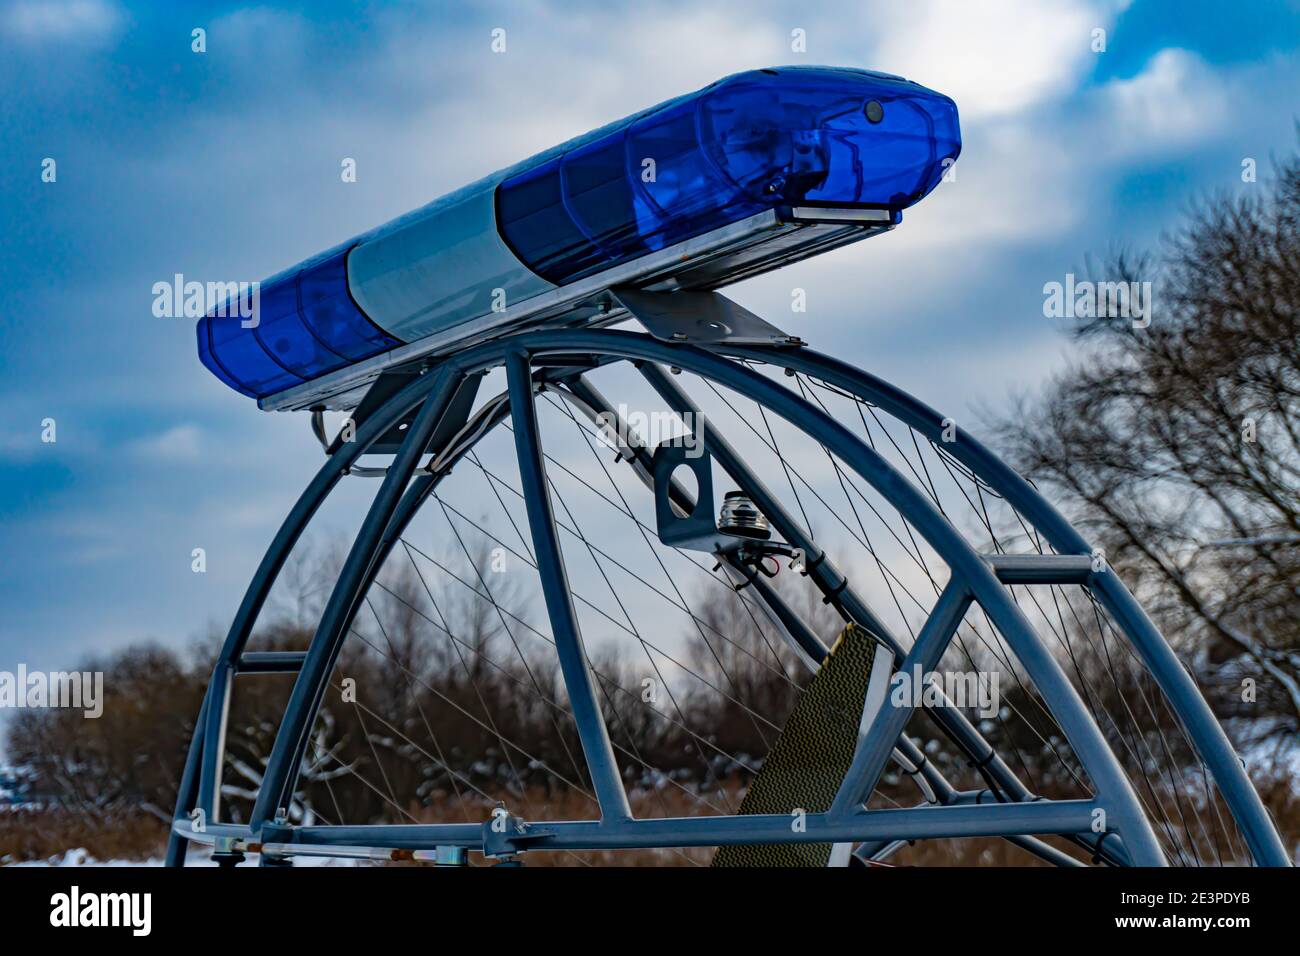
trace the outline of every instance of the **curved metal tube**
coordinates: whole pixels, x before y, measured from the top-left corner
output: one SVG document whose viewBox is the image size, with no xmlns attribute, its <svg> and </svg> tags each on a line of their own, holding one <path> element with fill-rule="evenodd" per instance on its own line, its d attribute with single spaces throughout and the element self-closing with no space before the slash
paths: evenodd
<svg viewBox="0 0 1300 956">
<path fill-rule="evenodd" d="M 214 668 L 214 677 L 220 669 L 238 661 L 274 583 L 289 555 L 320 506 L 349 468 L 373 443 L 423 400 L 434 384 L 434 377 L 426 375 L 409 384 L 359 428 L 353 442 L 346 443 L 323 464 L 284 520 L 258 566 L 232 621 Z M 201 764 L 206 759 L 202 752 L 201 735 L 208 709 L 206 695 L 187 759 L 185 774 L 190 775 L 194 784 L 180 788 L 174 817 L 186 818 L 191 805 L 197 797 L 201 808 L 208 796 L 197 791 Z M 173 830 L 169 838 L 166 859 L 169 865 L 182 865 L 187 841 Z"/>
<path fill-rule="evenodd" d="M 295 683 L 249 820 L 254 827 L 274 818 L 291 792 L 306 747 L 310 723 L 317 711 L 359 597 L 359 589 L 370 579 L 376 550 L 419 459 L 451 401 L 462 374 L 452 365 L 445 365 L 398 393 L 404 402 L 417 403 L 409 396 L 413 386 L 426 385 L 418 395 L 424 399 L 362 524 L 330 596 Z"/>
<path fill-rule="evenodd" d="M 1291 866 L 1290 857 L 1228 738 L 1192 679 L 1158 630 L 1115 573 L 1096 574 L 1090 586 L 1143 659 L 1212 774 L 1257 863 L 1272 866 Z M 819 378 L 867 401 L 929 438 L 983 479 L 1037 529 L 1059 554 L 1090 554 L 1093 549 L 1061 513 L 1013 469 L 962 428 L 955 428 L 956 441 L 943 442 L 944 417 L 929 406 L 880 378 L 826 355 L 805 349 L 779 351 L 760 348 L 726 348 L 725 352 L 738 358 L 771 363 Z"/>
</svg>

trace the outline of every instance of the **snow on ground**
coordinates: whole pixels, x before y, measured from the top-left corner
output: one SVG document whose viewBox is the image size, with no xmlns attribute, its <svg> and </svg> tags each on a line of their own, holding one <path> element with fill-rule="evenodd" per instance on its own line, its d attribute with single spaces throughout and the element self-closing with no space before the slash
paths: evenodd
<svg viewBox="0 0 1300 956">
<path fill-rule="evenodd" d="M 10 866 L 26 867 L 161 867 L 164 861 L 160 856 L 141 860 L 124 860 L 120 859 L 100 860 L 94 858 L 83 848 L 69 849 L 60 856 L 56 855 L 40 861 L 28 861 L 6 864 Z M 348 867 L 360 865 L 363 861 L 314 857 L 296 857 L 294 863 L 295 867 Z M 190 851 L 186 862 L 186 866 L 215 866 L 207 849 L 200 848 Z M 256 865 L 257 857 L 253 855 L 245 865 Z"/>
</svg>

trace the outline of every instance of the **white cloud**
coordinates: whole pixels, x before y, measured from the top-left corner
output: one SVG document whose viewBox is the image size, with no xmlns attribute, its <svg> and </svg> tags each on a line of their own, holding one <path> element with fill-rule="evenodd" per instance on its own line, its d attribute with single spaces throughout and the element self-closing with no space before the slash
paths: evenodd
<svg viewBox="0 0 1300 956">
<path fill-rule="evenodd" d="M 297 14 L 260 7 L 238 9 L 214 20 L 207 30 L 207 49 L 209 55 L 218 56 L 237 70 L 254 70 L 251 76 L 264 79 L 269 71 L 290 78 L 301 75 L 307 26 L 302 17 Z"/>
<path fill-rule="evenodd" d="M 516 12 L 506 19 L 507 53 L 491 54 L 487 29 L 456 45 L 453 56 L 430 57 L 430 36 L 392 27 L 387 46 L 363 81 L 378 89 L 430 91 L 430 109 L 408 122 L 410 154 L 435 157 L 439 173 L 450 164 L 471 166 L 479 176 L 636 111 L 706 85 L 730 73 L 791 60 L 784 28 L 742 8 L 728 11 L 681 9 L 671 15 L 647 14 L 630 18 L 625 8 L 592 11 L 563 23 L 563 42 L 555 42 L 557 9 L 542 8 L 535 12 Z M 475 131 L 472 140 L 458 140 L 456 150 L 447 150 L 447 131 Z"/>
<path fill-rule="evenodd" d="M 1220 80 L 1202 59 L 1187 51 L 1173 48 L 1160 51 L 1140 74 L 1130 79 L 1112 81 L 1100 90 L 1097 123 L 1108 134 L 1098 142 L 1107 143 L 1116 155 L 1127 155 L 1195 141 L 1216 130 L 1230 117 L 1229 97 Z"/>
<path fill-rule="evenodd" d="M 5 33 L 25 42 L 40 43 L 51 41 L 99 44 L 115 36 L 124 18 L 117 5 L 99 0 L 21 0 L 10 5 L 4 13 L 2 22 Z"/>
<path fill-rule="evenodd" d="M 954 180 L 941 183 L 930 197 L 904 215 L 904 223 L 899 230 L 910 255 L 922 247 L 952 247 L 983 243 L 1012 242 L 1059 236 L 1075 226 L 1083 216 L 1087 193 L 1081 184 L 1085 172 L 1056 128 L 1045 122 L 1007 120 L 973 125 L 965 129 L 962 157 L 954 168 Z"/>
<path fill-rule="evenodd" d="M 1092 30 L 1108 26 L 1117 4 L 1082 0 L 991 0 L 975 3 L 959 0 L 934 0 L 871 9 L 868 35 L 879 33 L 874 62 L 880 69 L 898 73 L 955 98 L 964 119 L 1014 114 L 1070 92 L 1090 65 Z"/>
<path fill-rule="evenodd" d="M 196 461 L 201 457 L 202 447 L 202 438 L 200 429 L 191 423 L 172 427 L 161 433 L 132 442 L 128 449 L 134 454 L 146 459 L 157 462 L 179 463 Z"/>
</svg>

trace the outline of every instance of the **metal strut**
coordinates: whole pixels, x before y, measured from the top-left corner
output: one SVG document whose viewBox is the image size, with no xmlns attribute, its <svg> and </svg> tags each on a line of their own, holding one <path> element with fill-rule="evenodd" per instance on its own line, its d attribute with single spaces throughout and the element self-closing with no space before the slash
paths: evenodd
<svg viewBox="0 0 1300 956">
<path fill-rule="evenodd" d="M 603 819 L 630 820 L 631 813 L 596 694 L 571 595 L 548 488 L 533 396 L 535 390 L 526 352 L 512 351 L 505 357 L 515 441 L 535 558 L 564 682 Z"/>
<path fill-rule="evenodd" d="M 250 821 L 254 828 L 275 818 L 280 810 L 286 810 L 307 744 L 310 725 L 317 712 L 348 627 L 356 611 L 362 585 L 366 583 L 383 534 L 415 468 L 453 396 L 461 372 L 450 366 L 443 366 L 431 374 L 429 393 L 402 442 L 355 540 L 327 604 L 294 687 L 268 763 Z"/>
</svg>

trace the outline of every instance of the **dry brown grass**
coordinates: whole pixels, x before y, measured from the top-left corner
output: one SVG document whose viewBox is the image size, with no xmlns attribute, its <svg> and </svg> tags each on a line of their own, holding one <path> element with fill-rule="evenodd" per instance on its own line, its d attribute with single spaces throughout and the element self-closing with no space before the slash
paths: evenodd
<svg viewBox="0 0 1300 956">
<path fill-rule="evenodd" d="M 0 811 L 0 863 L 25 862 L 61 857 L 69 850 L 81 848 L 91 857 L 98 860 L 117 859 L 139 861 L 161 856 L 166 844 L 167 826 L 152 815 L 119 815 L 97 818 L 56 809 L 14 809 Z"/>
</svg>

